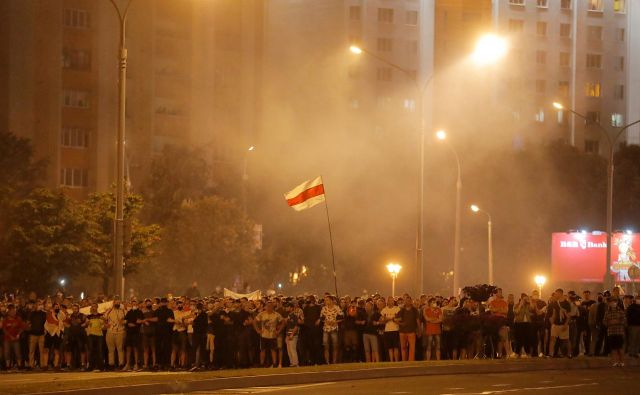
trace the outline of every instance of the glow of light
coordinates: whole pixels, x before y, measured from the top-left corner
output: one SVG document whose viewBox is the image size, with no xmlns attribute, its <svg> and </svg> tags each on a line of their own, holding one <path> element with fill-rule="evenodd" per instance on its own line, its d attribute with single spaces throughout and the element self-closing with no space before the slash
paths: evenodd
<svg viewBox="0 0 640 395">
<path fill-rule="evenodd" d="M 444 130 L 440 130 L 436 132 L 436 138 L 441 141 L 446 139 L 447 135 L 445 131 Z"/>
<path fill-rule="evenodd" d="M 364 51 L 361 48 L 355 45 L 351 45 L 349 49 L 352 53 L 356 54 L 360 54 Z"/>
<path fill-rule="evenodd" d="M 386 267 L 390 274 L 395 275 L 397 275 L 400 271 L 402 267 L 402 266 L 396 263 L 390 263 L 386 265 Z"/>
<path fill-rule="evenodd" d="M 280 289 L 282 289 L 282 285 L 280 282 L 278 285 L 279 290 Z"/>
<path fill-rule="evenodd" d="M 64 286 L 66 283 L 66 279 L 63 278 L 59 280 L 59 284 L 62 286 Z"/>
<path fill-rule="evenodd" d="M 470 208 L 473 212 L 477 212 L 476 213 L 480 211 L 480 209 L 477 205 L 473 204 L 475 205 L 471 205 Z"/>
<path fill-rule="evenodd" d="M 562 104 L 558 102 L 553 102 L 553 107 L 559 110 L 563 110 L 564 108 Z"/>
<path fill-rule="evenodd" d="M 474 51 L 471 56 L 473 61 L 478 65 L 485 65 L 496 62 L 505 56 L 508 50 L 507 42 L 505 39 L 493 34 L 488 34 L 483 36 L 478 40 Z"/>
<path fill-rule="evenodd" d="M 546 277 L 542 275 L 536 275 L 534 278 L 535 283 L 540 287 L 546 283 Z"/>
<path fill-rule="evenodd" d="M 586 234 L 587 234 L 587 230 L 583 229 L 579 231 L 581 232 L 579 233 Z"/>
<path fill-rule="evenodd" d="M 84 292 L 81 292 L 80 297 L 81 300 L 84 300 L 84 294 L 85 296 Z"/>
<path fill-rule="evenodd" d="M 627 230 L 624 232 L 628 235 L 632 235 L 633 233 L 633 231 L 631 230 Z"/>
<path fill-rule="evenodd" d="M 255 145 L 254 147 L 253 145 L 249 147 L 248 150 L 248 151 L 252 151 L 255 150 Z"/>
</svg>

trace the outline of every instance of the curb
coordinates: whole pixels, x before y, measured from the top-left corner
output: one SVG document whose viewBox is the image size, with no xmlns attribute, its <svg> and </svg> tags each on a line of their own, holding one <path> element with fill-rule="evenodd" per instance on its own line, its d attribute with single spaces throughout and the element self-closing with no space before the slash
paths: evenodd
<svg viewBox="0 0 640 395">
<path fill-rule="evenodd" d="M 182 393 L 262 386 L 276 386 L 306 384 L 324 382 L 377 379 L 389 377 L 402 377 L 470 374 L 507 373 L 533 371 L 591 369 L 609 368 L 611 365 L 608 359 L 539 360 L 523 361 L 493 361 L 492 363 L 467 365 L 456 363 L 435 365 L 386 367 L 367 369 L 342 370 L 315 372 L 281 373 L 262 375 L 206 379 L 200 380 L 179 381 L 123 386 L 100 387 L 36 393 L 42 395 L 86 395 L 99 393 L 106 395 L 137 395 Z M 636 360 L 627 360 L 627 367 L 639 367 L 640 363 Z"/>
</svg>

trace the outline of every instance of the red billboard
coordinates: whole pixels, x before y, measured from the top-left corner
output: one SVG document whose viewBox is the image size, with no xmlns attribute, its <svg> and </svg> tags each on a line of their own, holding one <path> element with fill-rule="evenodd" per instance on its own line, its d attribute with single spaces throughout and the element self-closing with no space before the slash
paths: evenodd
<svg viewBox="0 0 640 395">
<path fill-rule="evenodd" d="M 554 281 L 563 282 L 601 282 L 603 278 L 607 252 L 606 233 L 600 232 L 574 232 L 570 233 L 552 233 L 552 273 Z M 609 269 L 616 282 L 624 282 L 639 281 L 640 263 L 637 259 L 635 250 L 640 248 L 640 234 L 634 233 L 613 233 L 612 238 L 611 265 Z"/>
</svg>

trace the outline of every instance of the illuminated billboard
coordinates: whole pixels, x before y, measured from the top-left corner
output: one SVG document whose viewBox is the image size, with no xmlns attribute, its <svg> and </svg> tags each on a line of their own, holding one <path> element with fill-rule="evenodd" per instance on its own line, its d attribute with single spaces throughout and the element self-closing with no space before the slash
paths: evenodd
<svg viewBox="0 0 640 395">
<path fill-rule="evenodd" d="M 603 278 L 606 259 L 607 246 L 606 233 L 600 232 L 573 232 L 569 233 L 552 233 L 552 273 L 554 281 L 563 282 L 601 282 Z M 640 234 L 634 233 L 613 233 L 612 238 L 611 266 L 609 269 L 616 282 L 628 282 L 640 280 L 637 276 L 640 272 L 640 264 L 637 259 L 635 251 L 640 247 Z"/>
</svg>

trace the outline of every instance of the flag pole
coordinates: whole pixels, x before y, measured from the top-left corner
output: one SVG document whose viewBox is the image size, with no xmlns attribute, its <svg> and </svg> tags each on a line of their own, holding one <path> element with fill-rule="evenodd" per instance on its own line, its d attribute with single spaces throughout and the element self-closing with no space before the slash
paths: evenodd
<svg viewBox="0 0 640 395">
<path fill-rule="evenodd" d="M 323 184 L 325 198 L 324 200 L 328 225 L 329 236 L 330 240 L 331 251 L 334 283 L 336 297 L 338 297 L 337 277 L 336 273 L 335 258 L 333 242 L 332 234 L 331 225 L 328 206 L 327 201 L 328 201 L 326 191 Z"/>
</svg>

